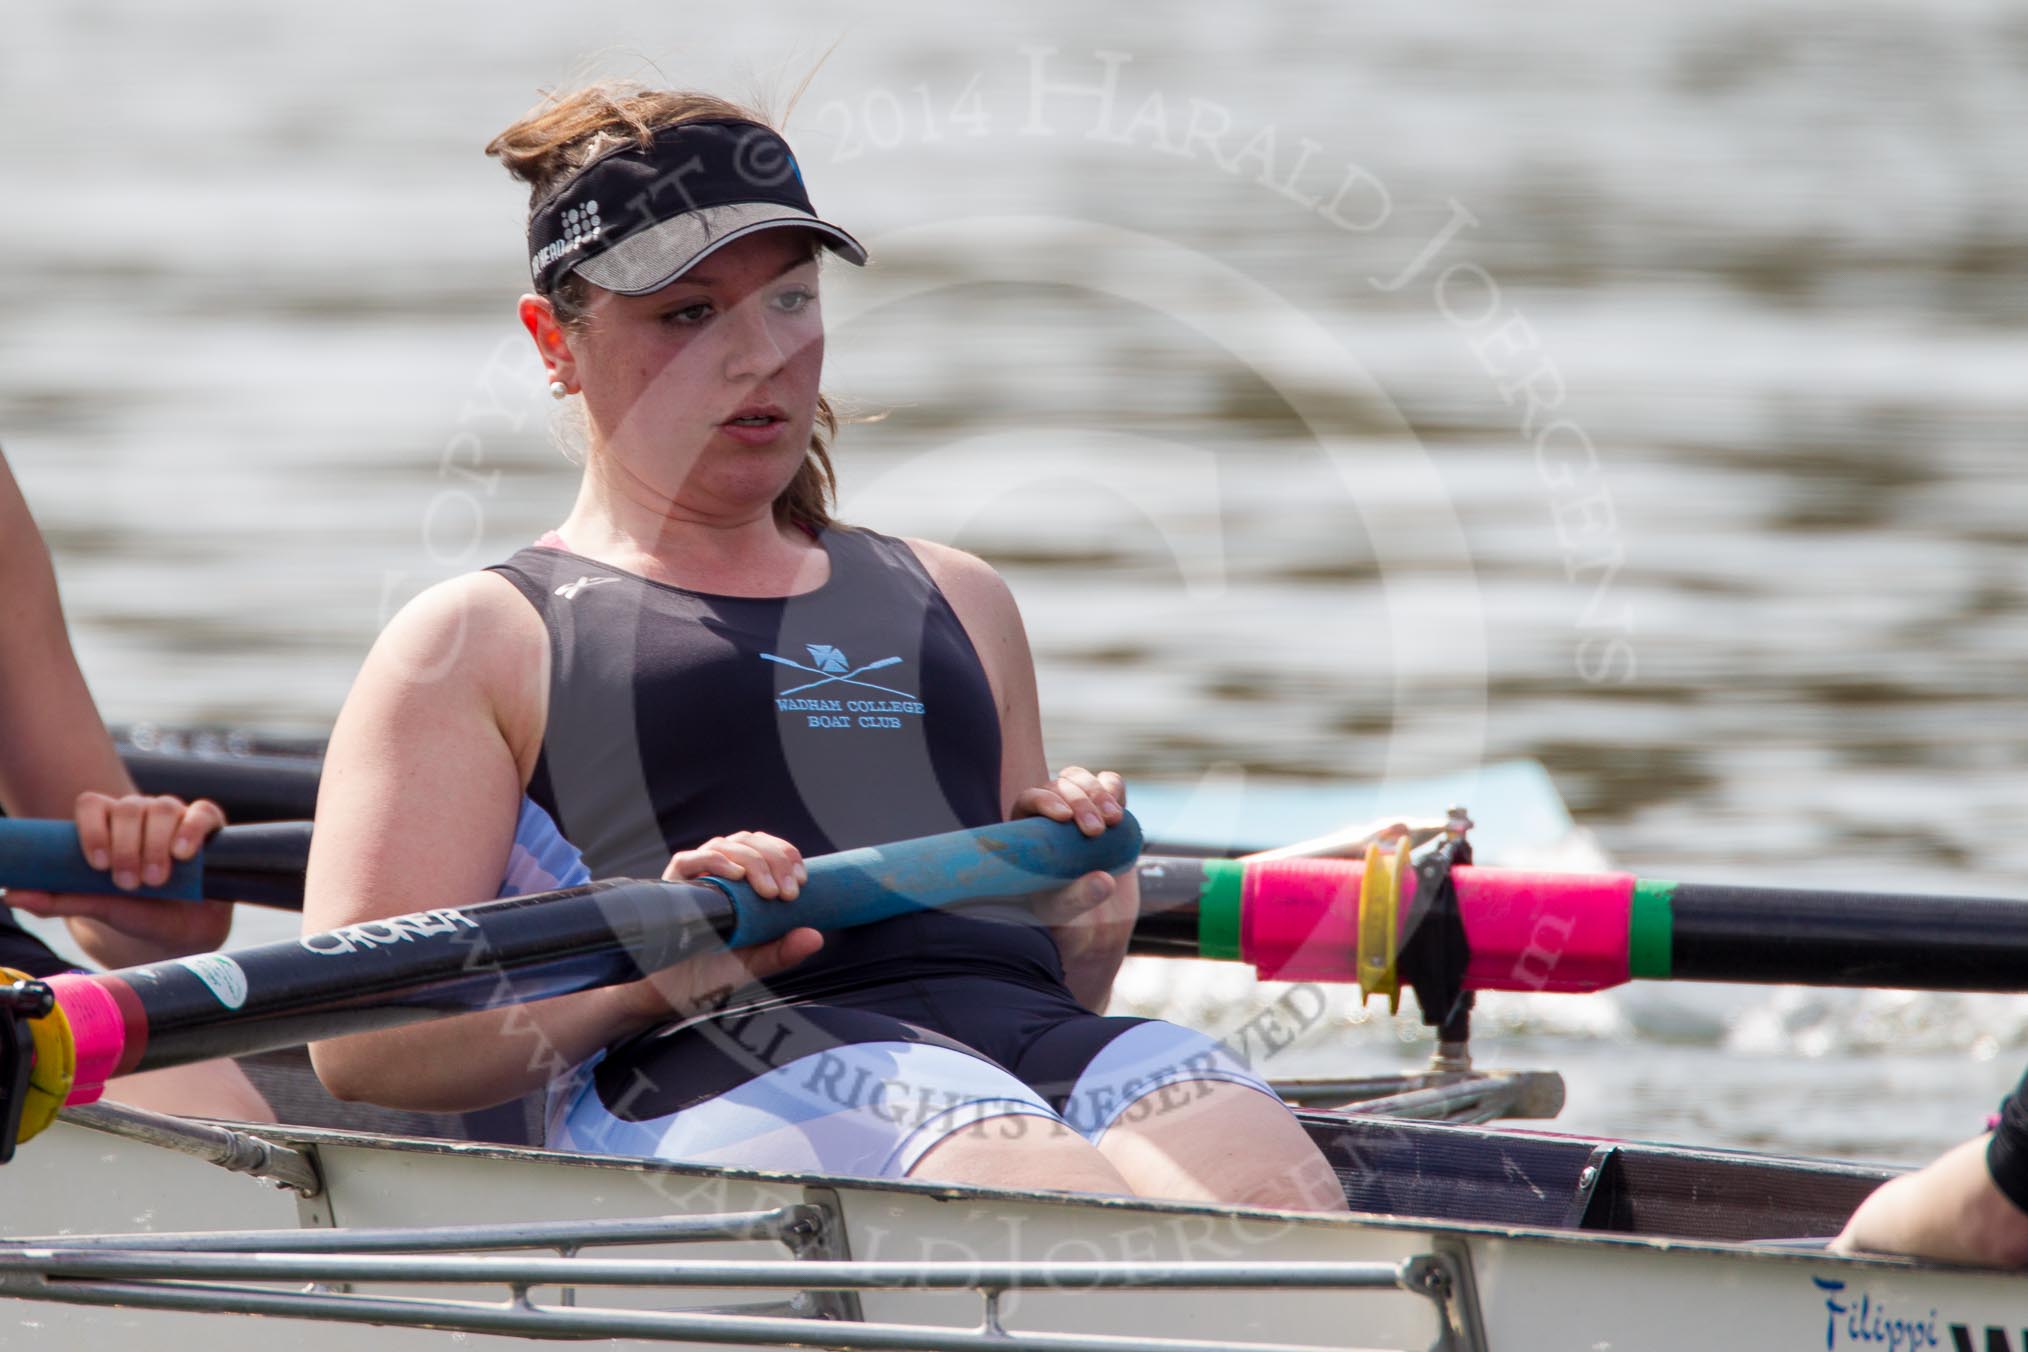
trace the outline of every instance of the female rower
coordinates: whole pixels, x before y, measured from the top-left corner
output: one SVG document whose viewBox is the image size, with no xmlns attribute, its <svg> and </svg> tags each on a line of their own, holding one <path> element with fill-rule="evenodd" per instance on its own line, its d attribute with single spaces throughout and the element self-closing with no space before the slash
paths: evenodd
<svg viewBox="0 0 2028 1352">
<path fill-rule="evenodd" d="M 551 100 L 488 148 L 531 189 L 531 293 L 519 305 L 556 397 L 581 399 L 587 445 L 577 502 L 557 529 L 501 565 L 431 589 L 396 616 L 370 655 L 330 740 L 308 883 L 306 925 L 318 928 L 596 876 L 743 877 L 762 895 L 793 905 L 809 854 L 1042 814 L 1097 835 L 1124 812 L 1116 774 L 1045 770 L 1031 656 L 1012 595 L 986 564 L 951 547 L 843 526 L 831 519 L 833 411 L 819 390 L 824 340 L 818 297 L 821 254 L 864 262 L 858 242 L 814 215 L 789 146 L 748 111 L 711 97 L 603 85 Z M 1138 903 L 1131 882 L 1094 873 L 1045 902 L 906 917 L 825 936 L 804 928 L 750 951 L 692 961 L 633 984 L 320 1045 L 312 1058 L 332 1093 L 402 1107 L 467 1110 L 547 1086 L 551 1145 L 712 1163 L 1333 1209 L 1344 1201 L 1333 1171 L 1268 1087 L 1211 1038 L 1158 1021 L 1101 1017 Z"/>
<path fill-rule="evenodd" d="M 18 890 L 6 894 L 10 906 L 38 916 L 61 917 L 84 953 L 110 968 L 208 951 L 223 942 L 231 925 L 231 906 L 225 902 L 165 903 L 122 894 L 166 881 L 173 861 L 189 859 L 225 818 L 214 803 L 138 794 L 94 707 L 68 640 L 49 554 L 4 459 L 0 454 L 0 634 L 0 810 L 22 817 L 75 817 L 81 846 L 92 866 L 110 872 L 112 885 L 104 895 L 51 894 Z M 272 1120 L 271 1111 L 237 1065 L 224 1061 L 123 1077 L 110 1085 L 107 1096 L 137 1106 L 239 1120 Z M 0 966 L 38 978 L 76 969 L 0 909 Z"/>
</svg>

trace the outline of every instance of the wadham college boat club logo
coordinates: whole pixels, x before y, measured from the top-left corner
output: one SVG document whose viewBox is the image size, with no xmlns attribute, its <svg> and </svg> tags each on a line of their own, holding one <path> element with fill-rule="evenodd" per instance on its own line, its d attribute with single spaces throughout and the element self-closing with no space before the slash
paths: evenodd
<svg viewBox="0 0 2028 1352">
<path fill-rule="evenodd" d="M 778 691 L 775 701 L 778 712 L 804 714 L 811 729 L 899 730 L 904 727 L 904 717 L 921 717 L 925 707 L 916 694 L 864 679 L 867 674 L 901 665 L 902 657 L 890 656 L 856 665 L 841 648 L 826 644 L 805 644 L 811 662 L 807 663 L 769 653 L 758 654 L 763 660 L 817 678 Z M 873 692 L 860 696 L 856 691 Z"/>
</svg>

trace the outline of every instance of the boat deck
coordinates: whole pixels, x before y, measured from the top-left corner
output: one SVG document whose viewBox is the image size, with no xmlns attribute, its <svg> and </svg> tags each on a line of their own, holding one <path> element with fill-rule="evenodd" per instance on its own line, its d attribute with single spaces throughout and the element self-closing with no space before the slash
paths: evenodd
<svg viewBox="0 0 2028 1352">
<path fill-rule="evenodd" d="M 1529 1130 L 1379 1119 L 1305 1111 L 1301 1119 L 1337 1171 L 1352 1210 L 1359 1213 L 1689 1240 L 1745 1243 L 1832 1237 L 1861 1199 L 1896 1171 L 1860 1165 L 1567 1136 Z"/>
</svg>

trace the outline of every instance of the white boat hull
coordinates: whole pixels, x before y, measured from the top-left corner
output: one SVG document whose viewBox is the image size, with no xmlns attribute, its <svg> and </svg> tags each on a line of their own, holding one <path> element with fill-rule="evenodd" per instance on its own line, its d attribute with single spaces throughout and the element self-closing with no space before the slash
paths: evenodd
<svg viewBox="0 0 2028 1352">
<path fill-rule="evenodd" d="M 1007 1293 L 998 1315 L 1011 1332 L 1185 1340 L 1194 1344 L 1425 1349 L 1442 1344 L 1448 1319 L 1487 1349 L 1703 1352 L 1713 1349 L 1862 1349 L 1874 1352 L 2028 1347 L 2028 1280 L 1831 1257 L 1822 1252 L 1454 1222 L 1303 1216 L 1184 1205 L 705 1170 L 514 1149 L 281 1130 L 274 1137 L 314 1150 L 327 1190 L 313 1202 L 176 1154 L 59 1124 L 1 1176 L 11 1231 L 38 1234 L 468 1224 L 736 1212 L 813 1202 L 835 1210 L 845 1257 L 864 1262 L 975 1265 L 992 1261 L 1257 1264 L 1263 1286 L 1250 1290 L 1032 1290 Z M 0 1326 L 43 1347 L 203 1347 L 209 1352 L 271 1352 L 278 1340 L 298 1348 L 525 1347 L 517 1338 L 126 1308 L 93 1308 L 25 1298 L 0 1305 Z M 1445 1256 L 1462 1279 L 1448 1309 L 1408 1291 L 1277 1289 L 1275 1275 L 1298 1263 L 1398 1263 L 1424 1255 Z M 859 1310 L 866 1324 L 966 1330 L 979 1326 L 983 1302 L 977 1291 L 862 1290 Z M 673 1310 L 781 1299 L 781 1291 L 602 1287 L 572 1292 L 581 1308 Z M 768 1241 L 726 1241 L 598 1252 L 686 1259 L 794 1259 Z M 502 1290 L 466 1286 L 427 1294 L 501 1303 Z M 853 1324 L 804 1322 L 812 1346 Z M 414 1294 L 415 1287 L 360 1284 L 354 1294 Z M 554 1286 L 532 1293 L 539 1306 L 565 1299 Z M 657 1342 L 639 1346 L 723 1346 L 722 1342 Z"/>
</svg>

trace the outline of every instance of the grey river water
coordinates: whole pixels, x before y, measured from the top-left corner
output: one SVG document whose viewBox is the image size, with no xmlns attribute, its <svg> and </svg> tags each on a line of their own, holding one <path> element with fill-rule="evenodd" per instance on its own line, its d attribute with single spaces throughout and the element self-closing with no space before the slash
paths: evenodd
<svg viewBox="0 0 2028 1352">
<path fill-rule="evenodd" d="M 1647 875 L 2028 894 L 2028 458 L 2028 5 L 1961 1 L 1543 4 L 883 6 L 855 16 L 819 3 L 288 7 L 83 1 L 12 9 L 0 49 L 0 440 L 53 544 L 80 653 L 109 719 L 321 733 L 384 617 L 426 584 L 505 555 L 562 516 L 576 471 L 515 324 L 523 198 L 479 148 L 547 86 L 591 70 L 782 98 L 835 41 L 788 125 L 819 206 L 872 245 L 876 267 L 826 275 L 830 387 L 862 415 L 839 446 L 847 518 L 963 544 L 998 564 L 1022 601 L 1038 656 L 1051 757 L 1185 780 L 1213 768 L 1281 779 L 1380 778 L 1534 757 L 1614 859 Z M 1481 1022 L 1481 1057 L 1566 1071 L 1570 1129 L 1912 1160 L 1972 1131 L 2028 1058 L 2028 1002 L 2007 998 L 1716 989 L 1503 1002 Z M 1361 1070 L 1421 1057 L 1412 1029 L 1345 1017 L 1288 1053 L 1287 1069 Z M 1178 992 L 1216 1021 L 1252 996 Z"/>
</svg>

